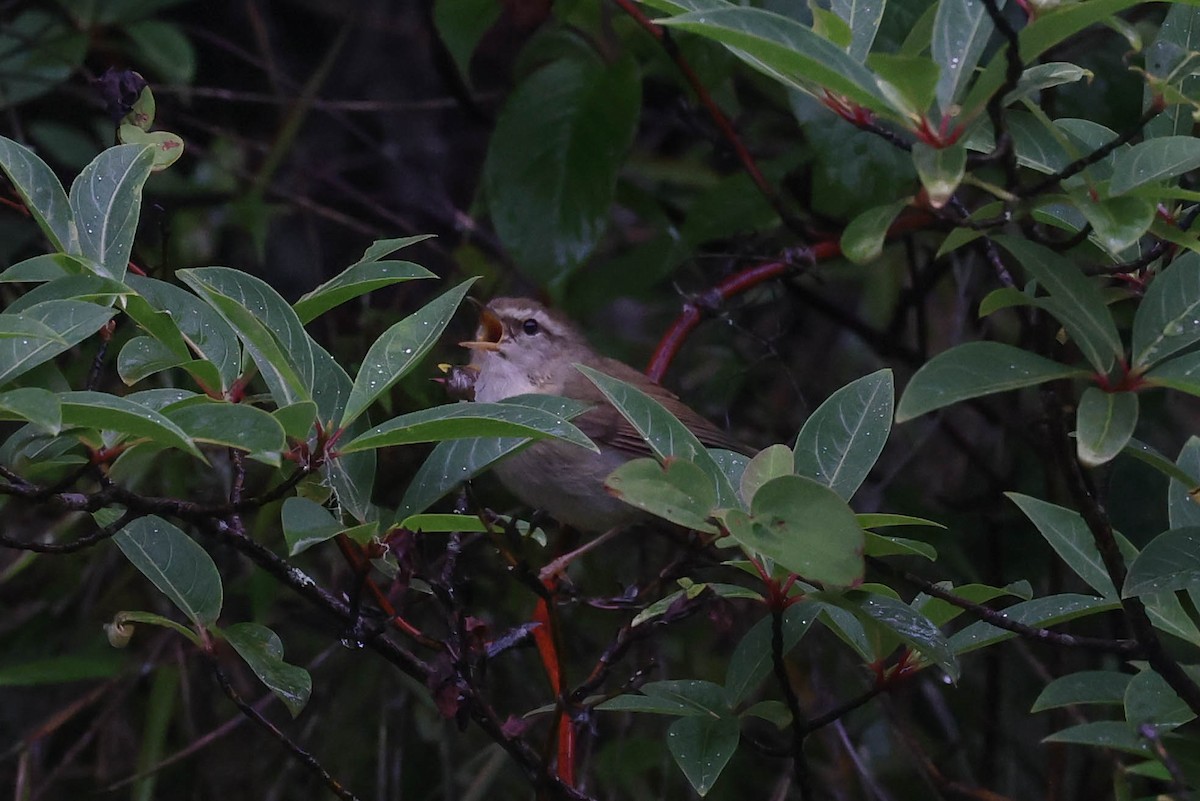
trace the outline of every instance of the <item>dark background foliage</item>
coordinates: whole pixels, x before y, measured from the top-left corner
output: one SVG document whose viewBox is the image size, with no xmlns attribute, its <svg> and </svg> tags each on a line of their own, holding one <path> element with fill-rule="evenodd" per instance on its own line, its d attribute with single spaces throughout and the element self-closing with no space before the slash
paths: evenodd
<svg viewBox="0 0 1200 801">
<path fill-rule="evenodd" d="M 535 294 L 570 311 L 600 348 L 640 367 L 679 310 L 726 277 L 757 263 L 792 260 L 792 270 L 714 308 L 677 357 L 666 381 L 692 404 L 754 446 L 790 441 L 815 405 L 848 381 L 886 365 L 902 385 L 912 371 L 952 343 L 1010 332 L 1004 320 L 978 320 L 977 302 L 998 283 L 981 247 L 937 255 L 939 240 L 918 232 L 898 239 L 867 267 L 839 260 L 811 264 L 801 245 L 837 233 L 860 211 L 919 189 L 910 158 L 890 143 L 746 70 L 718 45 L 681 35 L 677 41 L 779 195 L 775 209 L 747 176 L 734 149 L 659 45 L 615 5 L 591 0 L 476 2 L 127 2 L 113 4 L 0 2 L 0 88 L 30 73 L 43 84 L 2 109 L 0 133 L 31 144 L 67 181 L 113 138 L 95 82 L 109 68 L 139 70 L 155 90 L 159 127 L 181 134 L 188 148 L 178 165 L 149 181 L 133 262 L 157 278 L 193 266 L 227 265 L 264 277 L 290 301 L 354 261 L 375 238 L 437 233 L 404 254 L 444 280 L 383 290 L 321 318 L 313 334 L 350 368 L 386 327 L 467 275 L 482 275 L 474 295 Z M 0 778 L 37 799 L 138 794 L 137 798 L 286 798 L 324 793 L 276 744 L 240 717 L 171 632 L 141 633 L 128 652 L 109 649 L 100 626 L 121 608 L 167 609 L 113 547 L 52 559 L 18 551 L 0 551 Z M 991 787 L 1011 798 L 1104 798 L 1113 769 L 1103 752 L 1039 743 L 1077 712 L 1027 713 L 1047 679 L 1088 667 L 1112 667 L 1113 657 L 1019 641 L 966 657 L 956 688 L 929 671 L 829 726 L 810 742 L 821 798 L 920 798 Z M 452 708 L 381 661 L 231 553 L 211 549 L 226 580 L 230 615 L 269 622 L 283 636 L 289 659 L 312 670 L 316 690 L 304 717 L 281 725 L 363 798 L 468 798 L 527 793 L 510 759 L 477 729 L 456 725 Z M 1038 595 L 1080 589 L 1002 493 L 1062 494 L 1050 472 L 1036 399 L 1004 395 L 899 427 L 854 508 L 925 515 L 949 527 L 919 535 L 939 548 L 938 566 L 906 565 L 935 579 L 995 584 L 1028 578 Z M 500 235 L 503 219 L 532 214 L 497 181 L 523 148 L 555 147 L 536 114 L 511 139 L 492 139 L 513 90 L 553 62 L 587 71 L 593 61 L 628 66 L 629 79 L 598 88 L 588 126 L 600 134 L 566 154 L 568 173 L 615 160 L 616 182 L 604 229 L 574 258 L 523 259 L 578 232 Z M 566 657 L 577 673 L 593 664 L 612 638 L 624 592 L 684 575 L 718 575 L 703 555 L 684 556 L 667 534 L 628 535 L 579 574 Z M 761 610 L 740 602 L 716 602 L 628 650 L 606 691 L 634 677 L 721 679 L 730 652 Z M 613 715 L 590 718 L 584 764 L 608 798 L 683 798 L 691 792 L 662 746 L 666 721 Z M 1125 40 L 1100 25 L 1062 45 L 1053 56 L 1092 69 L 1094 79 L 1046 93 L 1042 104 L 1054 116 L 1082 116 L 1121 131 L 1141 111 L 1142 82 L 1124 66 Z M 831 633 L 813 630 L 789 664 L 804 705 L 818 713 L 870 686 L 871 677 Z M 1165 479 L 1133 461 L 1119 461 L 1101 476 L 1103 499 L 1119 529 L 1138 544 L 1165 528 Z M 481 546 L 463 554 L 463 604 L 496 634 L 527 621 L 534 598 Z M 783 798 L 791 773 L 768 749 L 741 749 L 711 797 Z M 518 715 L 550 700 L 535 653 L 525 647 L 488 668 L 501 713 Z M 1146 403 L 1139 436 L 1174 454 L 1195 422 L 1195 403 L 1175 393 Z M 465 359 L 452 344 L 474 325 L 465 312 L 452 338 L 389 396 L 392 412 L 420 408 L 442 400 L 432 363 Z M 44 251 L 34 226 L 8 205 L 0 207 L 0 265 Z M 394 506 L 423 451 L 393 448 L 381 456 L 376 501 Z M 892 0 L 876 48 L 897 48 L 927 5 L 923 0 Z M 44 26 L 62 26 L 64 60 L 49 66 L 22 61 L 21 47 Z M 159 491 L 201 501 L 221 491 L 220 480 L 166 472 L 154 478 Z M 331 587 L 349 587 L 349 569 L 332 549 L 304 554 L 303 567 Z M 9 534 L 78 524 L 9 504 L 2 525 Z M 508 509 L 512 502 L 486 478 L 461 502 Z M 428 571 L 442 565 L 443 540 L 411 543 Z M 1128 13 L 1128 25 L 1154 29 L 1163 12 L 1151 6 Z M 603 132 L 625 115 L 633 122 L 624 148 Z M 1125 636 L 1099 618 L 1077 626 L 1079 634 Z M 122 782 L 175 756 L 151 784 Z M 244 696 L 269 699 L 247 674 L 237 676 Z M 806 16 L 807 3 L 778 1 L 766 6 Z M 536 95 L 529 112 L 552 114 L 554 98 Z M 84 375 L 95 350 L 83 350 L 69 372 Z M 767 742 L 779 735 L 764 724 L 745 736 Z M 433 601 L 410 611 L 437 619 Z M 438 35 L 437 14 L 458 15 Z"/>
</svg>

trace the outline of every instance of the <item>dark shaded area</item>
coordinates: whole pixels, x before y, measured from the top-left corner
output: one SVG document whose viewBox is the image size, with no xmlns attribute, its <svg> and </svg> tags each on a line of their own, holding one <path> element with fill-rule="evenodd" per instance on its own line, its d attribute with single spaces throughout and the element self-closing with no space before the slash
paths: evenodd
<svg viewBox="0 0 1200 801">
<path fill-rule="evenodd" d="M 86 29 L 86 58 L 47 90 L 2 110 L 0 133 L 33 144 L 67 181 L 113 138 L 109 115 L 129 104 L 132 87 L 109 69 L 137 69 L 155 91 L 158 127 L 181 134 L 188 148 L 181 162 L 149 182 L 133 262 L 156 278 L 193 265 L 226 265 L 264 277 L 290 301 L 346 267 L 375 239 L 433 233 L 439 237 L 402 252 L 443 279 L 385 289 L 319 319 L 311 331 L 351 371 L 381 331 L 466 276 L 481 275 L 473 295 L 553 294 L 604 351 L 640 367 L 683 303 L 739 270 L 835 233 L 862 210 L 918 187 L 909 157 L 887 142 L 739 67 L 725 50 L 684 36 L 677 37 L 796 219 L 789 228 L 741 170 L 737 155 L 656 42 L 607 2 L 504 2 L 462 76 L 436 32 L 429 0 L 261 3 L 163 3 Z M 141 629 L 128 652 L 109 649 L 100 626 L 121 609 L 174 613 L 112 547 L 54 559 L 0 551 L 0 783 L 35 789 L 30 799 L 125 796 L 131 778 L 171 757 L 144 797 L 187 799 L 315 798 L 327 792 L 227 701 L 202 657 L 171 631 Z M 937 255 L 938 241 L 916 233 L 900 237 L 870 266 L 795 259 L 796 269 L 713 310 L 675 360 L 667 382 L 698 409 L 754 446 L 791 442 L 813 408 L 850 379 L 890 366 L 901 387 L 914 370 L 953 343 L 1029 332 L 1015 315 L 978 319 L 978 303 L 998 282 L 980 246 Z M 263 621 L 281 633 L 289 660 L 310 669 L 317 689 L 302 717 L 292 722 L 231 653 L 214 654 L 236 688 L 363 798 L 527 797 L 532 791 L 512 760 L 469 720 L 453 662 L 441 651 L 424 688 L 362 647 L 362 632 L 346 630 L 250 565 L 208 531 L 199 535 L 226 580 L 226 619 Z M 929 798 L 942 775 L 1018 798 L 1105 798 L 1113 767 L 1095 751 L 1041 746 L 1040 739 L 1078 716 L 1073 710 L 1030 716 L 1028 707 L 1048 678 L 1114 661 L 1106 654 L 1021 642 L 965 657 L 963 678 L 952 688 L 929 669 L 808 739 L 820 798 Z M 609 226 L 588 260 L 549 289 L 517 262 L 493 229 L 480 179 L 495 121 L 518 79 L 572 46 L 636 60 L 643 87 L 635 140 L 620 173 Z M 1066 495 L 1049 469 L 1047 422 L 1035 396 L 1004 395 L 962 405 L 896 429 L 882 460 L 854 502 L 856 511 L 921 514 L 948 526 L 912 534 L 940 551 L 936 569 L 912 556 L 898 562 L 931 580 L 1002 585 L 1027 577 L 1037 595 L 1087 589 L 1056 562 L 1003 492 Z M 594 692 L 614 694 L 653 679 L 722 680 L 733 649 L 763 611 L 757 604 L 707 597 L 672 616 L 664 631 L 613 645 L 631 610 L 675 590 L 680 577 L 729 581 L 725 551 L 696 549 L 678 533 L 637 529 L 588 564 L 563 590 L 571 637 L 564 644 L 569 686 L 579 686 L 611 648 L 619 657 Z M 523 714 L 554 702 L 527 633 L 534 597 L 520 571 L 580 542 L 571 533 L 555 533 L 549 552 L 513 536 L 517 565 L 505 565 L 485 538 L 463 537 L 449 557 L 446 538 L 397 536 L 404 574 L 388 588 L 406 615 L 466 644 L 506 731 L 550 747 L 549 714 Z M 584 720 L 581 764 L 602 799 L 693 797 L 662 746 L 668 720 L 593 713 Z M 827 630 L 815 627 L 789 661 L 789 677 L 813 717 L 872 686 L 861 659 Z M 710 798 L 782 798 L 790 775 L 779 730 L 763 720 L 747 720 L 741 747 Z M 1132 462 L 1101 474 L 1100 493 L 1122 530 L 1138 545 L 1162 529 L 1163 478 Z M 431 364 L 466 360 L 453 344 L 474 326 L 465 311 L 455 331 L 387 400 L 392 414 L 445 401 Z M 1197 417 L 1194 400 L 1176 396 L 1145 409 L 1139 436 L 1174 454 Z M 197 500 L 224 497 L 228 464 L 210 474 L 146 471 L 153 492 Z M 375 501 L 393 508 L 425 450 L 393 448 L 381 454 Z M 0 207 L 0 267 L 46 250 L 27 218 Z M 341 598 L 357 588 L 351 568 L 329 547 L 302 554 L 295 563 Z M 1115 35 L 1102 31 L 1054 55 L 1114 69 L 1120 58 Z M 147 21 L 171 23 L 190 44 L 155 61 L 135 44 L 163 34 L 129 27 Z M 486 476 L 443 506 L 508 508 L 512 500 Z M 1 526 L 11 534 L 75 526 L 10 503 Z M 898 46 L 925 3 L 892 2 L 879 40 Z M 1142 85 L 1125 75 L 1104 82 L 1103 95 L 1137 108 Z M 0 26 L 33 9 L 67 19 L 54 4 L 4 2 Z M 1128 634 L 1098 616 L 1071 631 L 1114 639 Z M 42 659 L 47 673 L 14 680 L 2 668 Z M 190 49 L 196 68 L 186 81 L 171 71 Z M 1074 87 L 1059 99 L 1074 114 L 1088 104 Z M 281 549 L 273 521 L 250 533 Z M 871 572 L 910 599 L 918 587 Z M 368 604 L 366 626 L 382 627 L 384 616 Z M 449 610 L 472 613 L 448 633 Z M 248 483 L 262 482 L 268 470 L 251 464 Z M 21 290 L 0 284 L 6 304 Z"/>
</svg>

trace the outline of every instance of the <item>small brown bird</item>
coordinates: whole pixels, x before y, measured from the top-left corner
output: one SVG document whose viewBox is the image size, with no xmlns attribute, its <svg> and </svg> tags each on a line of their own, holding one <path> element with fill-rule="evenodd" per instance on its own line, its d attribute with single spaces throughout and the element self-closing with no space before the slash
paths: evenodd
<svg viewBox="0 0 1200 801">
<path fill-rule="evenodd" d="M 496 298 L 482 308 L 475 340 L 459 343 L 473 351 L 470 367 L 475 369 L 474 392 L 476 401 L 493 402 L 517 395 L 535 393 L 561 396 L 594 404 L 594 408 L 572 421 L 601 448 L 598 454 L 565 442 L 549 440 L 539 442 L 498 464 L 495 471 L 503 483 L 524 503 L 544 510 L 557 520 L 586 532 L 604 531 L 643 519 L 646 514 L 608 494 L 602 483 L 611 471 L 634 458 L 652 455 L 641 435 L 586 377 L 572 366 L 579 363 L 635 386 L 667 408 L 706 446 L 744 451 L 734 439 L 680 401 L 678 397 L 630 366 L 596 353 L 580 332 L 563 316 L 528 298 Z"/>
</svg>

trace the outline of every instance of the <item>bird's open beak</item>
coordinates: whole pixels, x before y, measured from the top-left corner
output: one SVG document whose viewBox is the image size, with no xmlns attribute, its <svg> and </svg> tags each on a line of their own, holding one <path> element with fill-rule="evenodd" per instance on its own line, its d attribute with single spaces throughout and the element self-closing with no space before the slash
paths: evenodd
<svg viewBox="0 0 1200 801">
<path fill-rule="evenodd" d="M 496 351 L 500 349 L 500 341 L 503 335 L 503 326 L 499 317 L 486 307 L 480 307 L 480 316 L 479 327 L 476 340 L 459 342 L 460 346 L 473 350 Z"/>
</svg>

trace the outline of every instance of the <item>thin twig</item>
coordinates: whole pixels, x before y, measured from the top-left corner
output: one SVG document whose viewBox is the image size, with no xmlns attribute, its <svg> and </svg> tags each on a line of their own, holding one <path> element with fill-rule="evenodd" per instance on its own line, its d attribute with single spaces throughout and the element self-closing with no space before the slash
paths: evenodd
<svg viewBox="0 0 1200 801">
<path fill-rule="evenodd" d="M 315 757 L 296 743 L 286 734 L 265 717 L 255 706 L 243 700 L 214 659 L 210 665 L 213 674 L 224 693 L 238 708 L 245 716 L 260 726 L 278 741 L 303 765 L 319 777 L 334 794 L 347 801 L 358 801 L 357 797 L 347 789 L 325 769 Z"/>
<path fill-rule="evenodd" d="M 1013 191 L 1018 185 L 1019 178 L 1017 157 L 1004 112 L 1004 98 L 1017 87 L 1024 69 L 1020 54 L 1019 39 L 1016 31 L 1004 16 L 995 0 L 983 0 L 983 5 L 997 30 L 1006 42 L 1006 66 L 1004 83 L 988 100 L 987 111 L 994 130 L 994 148 L 991 157 L 1000 161 L 1004 170 L 1007 190 Z"/>
<path fill-rule="evenodd" d="M 812 797 L 808 767 L 804 752 L 804 744 L 808 730 L 808 722 L 800 705 L 800 701 L 788 676 L 785 659 L 783 628 L 783 617 L 785 609 L 781 604 L 771 609 L 772 639 L 772 660 L 774 673 L 792 718 L 792 731 L 791 753 L 794 781 L 800 797 L 804 801 Z"/>
<path fill-rule="evenodd" d="M 1152 102 L 1135 124 L 1121 134 L 1090 153 L 1072 162 L 1060 170 L 1029 186 L 1023 187 L 1010 187 L 1019 197 L 1029 197 L 1037 195 L 1105 158 L 1117 149 L 1137 137 L 1148 123 L 1162 111 L 1163 106 L 1159 103 Z"/>
<path fill-rule="evenodd" d="M 917 587 L 926 594 L 969 612 L 980 620 L 1030 640 L 1050 643 L 1059 646 L 1117 654 L 1127 658 L 1140 658 L 1143 654 L 1142 647 L 1136 640 L 1117 640 L 1065 634 L 1016 622 L 1008 617 L 1005 613 L 968 600 L 943 589 L 936 584 L 907 571 L 897 569 L 876 557 L 867 557 L 868 564 L 893 578 L 898 578 Z"/>
<path fill-rule="evenodd" d="M 143 515 L 133 511 L 126 511 L 119 519 L 108 525 L 100 528 L 92 534 L 81 537 L 69 543 L 44 543 L 18 540 L 0 532 L 0 546 L 20 550 L 46 554 L 66 554 L 75 553 L 94 546 L 113 537 L 132 521 L 137 519 Z"/>
<path fill-rule="evenodd" d="M 1113 587 L 1124 587 L 1126 575 L 1124 560 L 1107 514 L 1094 494 L 1088 478 L 1073 452 L 1074 448 L 1068 434 L 1058 393 L 1051 386 L 1042 392 L 1043 404 L 1050 424 L 1055 459 L 1065 479 L 1069 490 L 1092 536 Z M 1121 602 L 1128 624 L 1141 648 L 1143 656 L 1193 712 L 1200 715 L 1200 687 L 1167 652 L 1149 618 L 1144 605 L 1139 597 L 1122 597 Z"/>
</svg>

